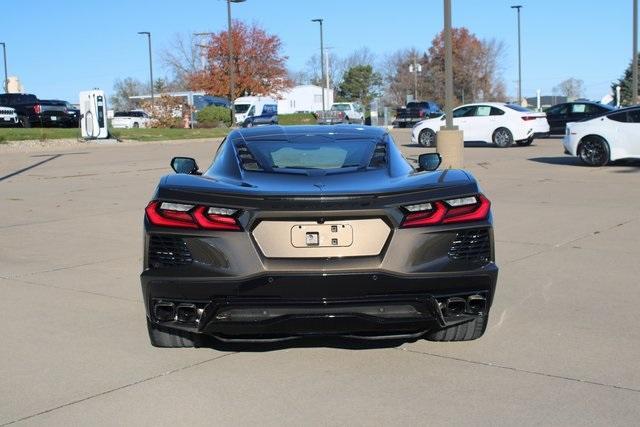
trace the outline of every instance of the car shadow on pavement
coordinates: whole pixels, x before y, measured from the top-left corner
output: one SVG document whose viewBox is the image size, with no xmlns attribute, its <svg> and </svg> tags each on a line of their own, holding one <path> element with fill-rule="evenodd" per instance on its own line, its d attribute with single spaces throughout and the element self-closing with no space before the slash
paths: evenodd
<svg viewBox="0 0 640 427">
<path fill-rule="evenodd" d="M 267 352 L 298 348 L 328 348 L 352 350 L 365 350 L 395 348 L 405 344 L 414 342 L 422 338 L 394 339 L 372 340 L 338 337 L 308 337 L 276 342 L 253 343 L 239 342 L 224 342 L 211 337 L 205 337 L 204 341 L 200 342 L 198 347 L 203 348 L 208 348 L 219 351 L 230 352 Z"/>
</svg>

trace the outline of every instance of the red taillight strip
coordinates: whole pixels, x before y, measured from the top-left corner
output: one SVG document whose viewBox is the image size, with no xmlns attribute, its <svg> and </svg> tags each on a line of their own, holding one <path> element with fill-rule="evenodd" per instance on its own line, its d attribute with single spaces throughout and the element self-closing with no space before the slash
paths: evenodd
<svg viewBox="0 0 640 427">
<path fill-rule="evenodd" d="M 433 202 L 434 209 L 427 211 L 410 213 L 405 217 L 401 226 L 403 228 L 428 226 L 437 224 L 441 222 L 447 212 L 446 206 L 441 202 Z"/>
<path fill-rule="evenodd" d="M 193 216 L 200 227 L 205 229 L 216 230 L 222 230 L 237 231 L 241 229 L 235 218 L 216 214 L 207 214 L 208 207 L 202 206 L 198 206 L 194 211 Z"/>
<path fill-rule="evenodd" d="M 194 221 L 191 215 L 187 212 L 172 211 L 168 210 L 163 210 L 161 214 L 158 208 L 162 202 L 157 201 L 151 201 L 148 205 L 145 210 L 148 220 L 154 225 L 164 227 L 187 228 L 198 228 L 198 225 Z"/>
<path fill-rule="evenodd" d="M 476 204 L 457 207 L 451 207 L 440 201 L 432 202 L 433 209 L 426 211 L 409 213 L 405 217 L 400 228 L 406 228 L 421 227 L 442 224 L 447 224 L 467 222 L 478 221 L 486 219 L 489 213 L 491 204 L 489 200 L 481 194 L 477 194 L 476 197 L 478 201 Z"/>
<path fill-rule="evenodd" d="M 224 231 L 240 231 L 241 228 L 235 217 L 213 214 L 207 214 L 209 206 L 198 206 L 190 211 L 186 212 L 164 209 L 160 209 L 162 202 L 158 201 L 151 201 L 146 208 L 145 212 L 150 223 L 155 226 L 164 227 L 195 229 L 217 230 Z"/>
</svg>

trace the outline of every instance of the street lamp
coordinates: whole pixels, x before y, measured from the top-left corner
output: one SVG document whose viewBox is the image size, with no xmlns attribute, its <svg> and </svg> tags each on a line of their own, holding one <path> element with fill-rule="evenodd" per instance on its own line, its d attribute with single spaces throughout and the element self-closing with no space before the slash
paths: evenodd
<svg viewBox="0 0 640 427">
<path fill-rule="evenodd" d="M 417 81 L 418 73 L 422 72 L 422 65 L 417 63 L 417 56 L 418 55 L 414 54 L 413 59 L 413 64 L 409 65 L 409 72 L 414 74 L 413 75 L 414 79 L 413 78 L 414 88 L 414 101 L 418 101 L 417 86 Z"/>
<path fill-rule="evenodd" d="M 325 89 L 324 85 L 325 79 L 324 56 L 323 35 L 323 19 L 318 18 L 316 19 L 312 19 L 311 22 L 318 22 L 320 29 L 320 39 L 321 61 L 321 72 L 322 78 L 321 76 L 322 84 L 321 82 L 322 90 L 322 109 L 324 113 L 326 111 L 325 100 Z"/>
<path fill-rule="evenodd" d="M 231 118 L 231 125 L 233 126 L 235 123 L 234 105 L 235 89 L 233 55 L 232 32 L 231 5 L 231 3 L 240 3 L 246 0 L 227 0 L 228 33 L 229 57 L 229 68 L 230 90 Z"/>
<path fill-rule="evenodd" d="M 522 100 L 522 86 L 521 65 L 521 40 L 520 17 L 520 9 L 524 6 L 520 5 L 515 5 L 510 7 L 517 10 L 518 37 L 518 104 L 521 104 Z"/>
<path fill-rule="evenodd" d="M 151 37 L 151 33 L 149 32 L 138 32 L 139 35 L 146 35 L 148 40 L 149 61 L 150 83 L 150 90 L 152 105 L 154 102 L 154 87 L 152 62 L 152 58 Z"/>
<path fill-rule="evenodd" d="M 3 48 L 4 69 L 4 82 L 3 86 L 6 94 L 7 92 L 8 94 L 8 83 L 7 68 L 6 49 L 6 45 L 4 42 L 0 42 L 0 46 L 1 44 Z"/>
</svg>

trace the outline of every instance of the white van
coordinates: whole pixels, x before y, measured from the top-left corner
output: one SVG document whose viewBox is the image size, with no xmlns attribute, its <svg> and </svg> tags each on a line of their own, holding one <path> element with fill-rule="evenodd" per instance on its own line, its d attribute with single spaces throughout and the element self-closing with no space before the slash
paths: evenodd
<svg viewBox="0 0 640 427">
<path fill-rule="evenodd" d="M 234 102 L 234 110 L 236 123 L 240 126 L 244 127 L 248 127 L 265 124 L 277 124 L 278 120 L 277 115 L 277 101 L 269 97 L 247 96 L 238 98 Z"/>
</svg>

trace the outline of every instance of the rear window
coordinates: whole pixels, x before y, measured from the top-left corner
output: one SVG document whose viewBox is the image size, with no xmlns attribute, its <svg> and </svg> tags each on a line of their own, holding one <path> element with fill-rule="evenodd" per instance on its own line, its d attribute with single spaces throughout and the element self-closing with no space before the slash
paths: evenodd
<svg viewBox="0 0 640 427">
<path fill-rule="evenodd" d="M 350 109 L 350 105 L 348 104 L 333 104 L 331 108 L 332 110 L 343 111 L 347 111 Z"/>
<path fill-rule="evenodd" d="M 369 164 L 375 147 L 375 142 L 366 140 L 328 141 L 320 139 L 313 141 L 290 142 L 286 141 L 272 141 L 248 142 L 247 147 L 262 169 L 276 171 L 286 169 L 337 169 L 351 167 L 362 167 Z"/>
<path fill-rule="evenodd" d="M 532 112 L 528 109 L 523 107 L 516 104 L 505 104 L 505 107 L 507 107 L 516 111 L 529 113 Z"/>
</svg>

